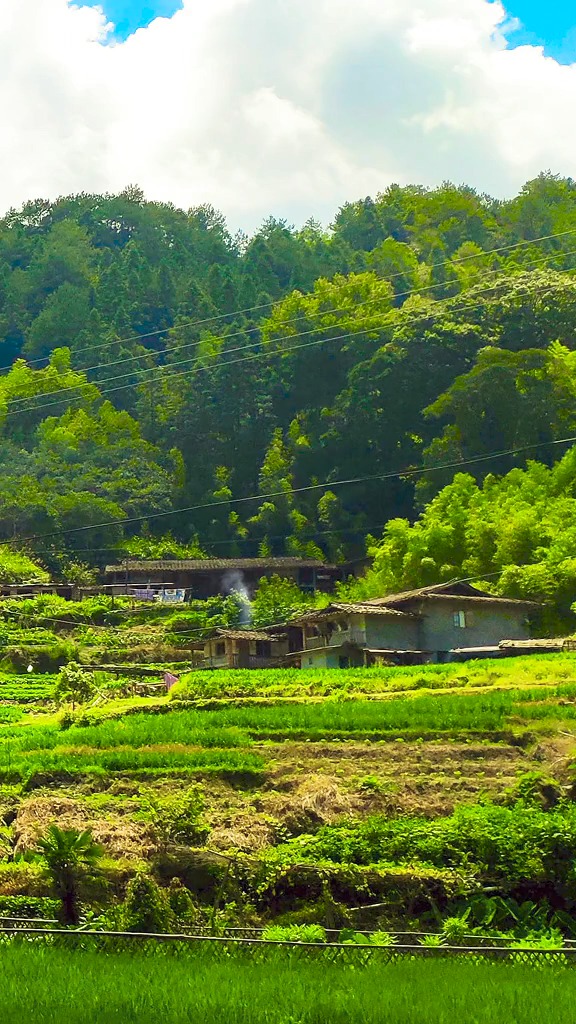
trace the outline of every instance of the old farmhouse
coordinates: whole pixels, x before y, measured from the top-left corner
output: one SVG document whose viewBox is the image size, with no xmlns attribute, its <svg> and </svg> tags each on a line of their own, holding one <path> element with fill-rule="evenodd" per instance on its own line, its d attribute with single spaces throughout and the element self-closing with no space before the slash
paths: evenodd
<svg viewBox="0 0 576 1024">
<path fill-rule="evenodd" d="M 271 557 L 265 558 L 154 560 L 142 560 L 126 559 L 121 564 L 107 565 L 106 570 L 106 582 L 120 591 L 139 597 L 147 596 L 151 599 L 155 596 L 169 591 L 186 599 L 203 599 L 229 593 L 239 589 L 251 596 L 256 589 L 261 578 L 277 575 L 294 580 L 302 590 L 313 593 L 317 591 L 330 592 L 333 588 L 335 581 L 342 577 L 342 569 L 318 560 L 293 557 Z"/>
<path fill-rule="evenodd" d="M 453 583 L 422 588 L 360 603 L 333 603 L 323 610 L 308 612 L 296 621 L 302 632 L 301 648 L 290 655 L 291 662 L 305 668 L 369 666 L 381 662 L 401 664 L 414 664 L 447 660 L 452 650 L 497 647 L 502 640 L 524 640 L 530 637 L 528 617 L 538 609 L 533 603 L 491 595 L 466 583 Z"/>
<path fill-rule="evenodd" d="M 231 629 L 217 628 L 195 648 L 199 655 L 196 667 L 217 669 L 230 668 L 273 668 L 283 666 L 288 652 L 288 637 L 286 632 L 281 633 L 249 629 Z"/>
</svg>

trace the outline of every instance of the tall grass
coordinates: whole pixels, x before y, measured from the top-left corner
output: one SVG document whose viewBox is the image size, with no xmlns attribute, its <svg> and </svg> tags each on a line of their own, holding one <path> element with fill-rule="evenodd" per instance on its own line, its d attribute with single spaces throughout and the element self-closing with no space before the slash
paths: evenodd
<svg viewBox="0 0 576 1024">
<path fill-rule="evenodd" d="M 251 741 L 247 734 L 242 733 L 236 726 L 214 721 L 205 713 L 192 711 L 157 715 L 142 714 L 130 715 L 118 720 L 105 720 L 94 726 L 74 727 L 64 731 L 55 726 L 32 726 L 15 730 L 0 727 L 0 752 L 6 747 L 15 752 L 63 748 L 70 749 L 86 747 L 102 750 L 123 747 L 141 748 L 157 745 L 175 744 L 208 748 L 216 747 L 229 748 L 248 746 Z"/>
<path fill-rule="evenodd" d="M 576 981 L 571 971 L 535 970 L 520 965 L 455 963 L 446 961 L 403 962 L 387 966 L 372 965 L 355 971 L 325 963 L 290 963 L 275 955 L 268 963 L 256 965 L 244 958 L 216 964 L 200 953 L 178 958 L 119 954 L 112 956 L 27 946 L 7 946 L 0 950 L 2 1024 L 21 1024 L 24 1019 L 39 1024 L 106 1024 L 122 1020 L 125 1024 L 204 1024 L 217 1021 L 221 1024 L 421 1024 L 556 1024 L 573 1024 Z"/>
</svg>

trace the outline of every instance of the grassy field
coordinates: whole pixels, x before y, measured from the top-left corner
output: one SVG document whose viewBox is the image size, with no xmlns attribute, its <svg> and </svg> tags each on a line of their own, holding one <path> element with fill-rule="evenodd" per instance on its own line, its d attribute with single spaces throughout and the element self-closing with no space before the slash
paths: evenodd
<svg viewBox="0 0 576 1024">
<path fill-rule="evenodd" d="M 256 966 L 245 959 L 218 965 L 200 954 L 179 960 L 171 957 L 146 958 L 121 954 L 111 957 L 100 954 L 11 946 L 0 950 L 1 993 L 0 1010 L 3 1024 L 22 1024 L 23 1019 L 39 1024 L 106 1024 L 121 1020 L 127 1024 L 204 1024 L 217 1021 L 221 1024 L 422 1024 L 563 1024 L 573 1024 L 576 982 L 573 971 L 548 969 L 537 970 L 514 965 L 469 965 L 444 962 L 410 962 L 352 970 L 324 964 L 286 963 L 274 956 L 269 964 Z"/>
</svg>

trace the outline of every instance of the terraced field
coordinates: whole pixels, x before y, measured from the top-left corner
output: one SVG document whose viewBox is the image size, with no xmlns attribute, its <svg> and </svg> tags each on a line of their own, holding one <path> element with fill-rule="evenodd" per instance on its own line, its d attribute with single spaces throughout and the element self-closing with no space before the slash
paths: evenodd
<svg viewBox="0 0 576 1024">
<path fill-rule="evenodd" d="M 8 894 L 49 895 L 37 867 L 10 858 L 31 851 L 48 823 L 90 830 L 106 850 L 113 890 L 120 896 L 127 879 L 142 868 L 166 880 L 175 872 L 201 901 L 215 899 L 206 871 L 224 886 L 218 900 L 237 921 L 299 915 L 314 920 L 321 916 L 324 885 L 342 905 L 385 904 L 373 924 L 426 922 L 431 915 L 451 913 L 487 885 L 507 900 L 538 899 L 543 884 L 552 887 L 558 909 L 571 914 L 569 880 L 554 873 L 546 854 L 546 822 L 567 836 L 565 856 L 576 856 L 571 823 L 572 762 L 576 748 L 576 655 L 425 668 L 312 674 L 283 672 L 222 674 L 222 689 L 214 693 L 220 674 L 187 677 L 168 698 L 111 698 L 61 719 L 52 703 L 0 701 L 0 713 L 17 716 L 0 726 L 0 809 L 7 823 L 6 855 L 0 863 L 0 903 Z M 405 846 L 370 865 L 312 853 L 324 830 L 345 825 L 358 838 L 365 822 L 392 821 L 416 835 L 420 821 L 453 820 L 458 834 L 458 866 L 444 853 L 427 859 L 421 846 L 411 859 Z M 490 807 L 513 808 L 528 801 L 528 816 L 518 823 L 518 850 L 524 849 L 525 831 L 533 820 L 535 849 L 543 850 L 529 877 L 505 887 L 498 852 L 493 866 L 483 864 L 463 813 L 468 808 L 487 843 L 491 828 Z M 403 894 L 408 876 L 414 892 L 407 905 Z M 306 882 L 293 881 L 300 860 Z M 21 679 L 22 694 L 39 683 Z M 242 864 L 230 874 L 223 864 Z"/>
</svg>

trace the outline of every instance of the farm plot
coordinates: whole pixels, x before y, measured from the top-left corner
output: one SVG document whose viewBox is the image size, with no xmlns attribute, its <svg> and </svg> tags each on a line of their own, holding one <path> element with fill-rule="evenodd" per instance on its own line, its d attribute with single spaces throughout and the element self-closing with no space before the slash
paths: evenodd
<svg viewBox="0 0 576 1024">
<path fill-rule="evenodd" d="M 105 721 L 96 726 L 63 730 L 55 726 L 0 727 L 0 778 L 7 780 L 29 778 L 35 774 L 68 776 L 99 773 L 143 772 L 193 772 L 198 771 L 259 773 L 265 765 L 261 757 L 245 749 L 250 746 L 251 740 L 236 727 L 220 727 L 202 719 L 201 713 L 177 712 L 166 716 L 136 715 L 117 721 Z"/>
<path fill-rule="evenodd" d="M 517 687 L 554 684 L 576 683 L 576 653 L 520 657 L 506 660 L 481 660 L 460 664 L 446 664 L 398 667 L 381 666 L 369 669 L 326 669 L 300 670 L 292 669 L 195 671 L 184 676 L 172 694 L 173 698 L 190 699 L 246 698 L 255 697 L 296 697 L 340 695 L 371 695 L 429 689 L 433 690 L 502 687 Z"/>
</svg>

